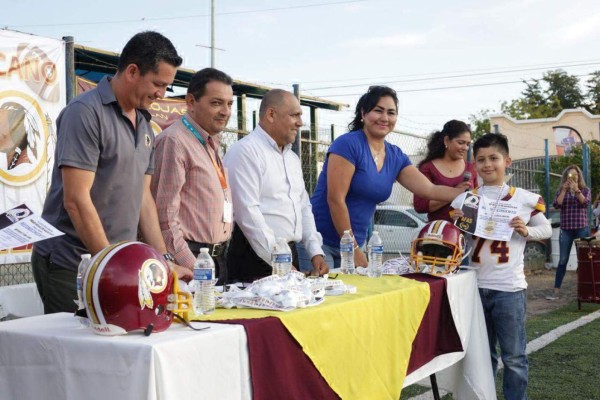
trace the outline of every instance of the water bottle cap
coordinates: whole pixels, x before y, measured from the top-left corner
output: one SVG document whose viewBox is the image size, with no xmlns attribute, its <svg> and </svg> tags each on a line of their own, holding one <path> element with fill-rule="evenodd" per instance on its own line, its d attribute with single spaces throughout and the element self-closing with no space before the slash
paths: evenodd
<svg viewBox="0 0 600 400">
<path fill-rule="evenodd" d="M 86 254 L 82 254 L 81 257 L 82 260 L 86 259 L 87 260 L 91 259 L 91 254 L 85 253 Z"/>
<path fill-rule="evenodd" d="M 344 230 L 345 235 L 347 232 L 349 235 L 350 231 L 351 230 Z"/>
<path fill-rule="evenodd" d="M 208 253 L 209 251 L 209 249 L 205 247 L 204 247 L 200 249 L 200 252 L 203 253 Z"/>
<path fill-rule="evenodd" d="M 373 230 L 372 233 L 373 235 L 378 234 L 378 231 L 377 230 Z"/>
</svg>

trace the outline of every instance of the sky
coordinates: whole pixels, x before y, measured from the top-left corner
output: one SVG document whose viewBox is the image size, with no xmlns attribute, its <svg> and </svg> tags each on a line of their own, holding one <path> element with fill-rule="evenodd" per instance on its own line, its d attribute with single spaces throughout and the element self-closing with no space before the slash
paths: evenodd
<svg viewBox="0 0 600 400">
<path fill-rule="evenodd" d="M 501 102 L 517 98 L 525 86 L 521 81 L 541 77 L 545 71 L 561 68 L 583 80 L 592 72 L 600 69 L 600 0 L 561 1 L 557 0 L 453 0 L 410 1 L 400 0 L 345 1 L 341 0 L 216 0 L 215 44 L 215 66 L 237 79 L 291 90 L 293 83 L 298 83 L 303 93 L 351 105 L 340 113 L 324 112 L 319 115 L 319 124 L 335 124 L 343 128 L 350 120 L 357 100 L 371 84 L 389 85 L 398 91 L 399 105 L 398 130 L 423 135 L 439 129 L 450 119 L 468 120 L 469 116 L 485 109 L 499 111 Z M 45 2 L 21 0 L 2 3 L 0 27 L 58 39 L 64 36 L 73 36 L 78 44 L 118 52 L 132 35 L 143 30 L 157 30 L 171 39 L 184 59 L 183 66 L 196 70 L 210 65 L 210 43 L 210 0 L 168 2 L 162 1 L 123 1 L 105 0 L 87 5 L 83 2 L 56 0 Z M 166 8 L 175 3 L 178 8 Z"/>
</svg>

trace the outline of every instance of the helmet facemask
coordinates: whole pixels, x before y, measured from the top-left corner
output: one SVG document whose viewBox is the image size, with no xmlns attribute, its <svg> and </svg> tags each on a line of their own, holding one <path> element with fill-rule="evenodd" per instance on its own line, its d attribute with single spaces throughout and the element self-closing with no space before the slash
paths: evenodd
<svg viewBox="0 0 600 400">
<path fill-rule="evenodd" d="M 419 233 L 416 239 L 413 240 L 411 247 L 411 260 L 414 271 L 439 276 L 451 273 L 457 271 L 465 255 L 465 243 L 464 236 L 459 229 L 446 221 L 432 221 L 423 227 Z"/>
</svg>

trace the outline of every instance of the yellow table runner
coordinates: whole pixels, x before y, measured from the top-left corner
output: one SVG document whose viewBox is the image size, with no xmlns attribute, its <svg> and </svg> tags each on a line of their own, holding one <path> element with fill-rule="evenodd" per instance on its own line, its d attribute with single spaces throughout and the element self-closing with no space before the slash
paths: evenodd
<svg viewBox="0 0 600 400">
<path fill-rule="evenodd" d="M 330 296 L 319 306 L 286 312 L 245 309 L 218 309 L 214 314 L 207 316 L 198 316 L 192 319 L 206 321 L 258 318 L 273 316 L 279 318 L 300 345 L 333 390 L 343 399 L 398 399 L 407 369 L 413 341 L 429 301 L 429 284 L 396 276 L 385 276 L 375 279 L 354 275 L 339 275 L 343 282 L 358 287 L 358 293 L 339 296 Z"/>
</svg>

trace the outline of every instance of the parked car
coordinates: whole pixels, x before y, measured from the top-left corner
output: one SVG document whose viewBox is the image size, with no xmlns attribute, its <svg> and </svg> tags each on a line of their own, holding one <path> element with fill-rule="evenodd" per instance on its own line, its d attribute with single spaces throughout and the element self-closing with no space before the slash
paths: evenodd
<svg viewBox="0 0 600 400">
<path fill-rule="evenodd" d="M 543 259 L 545 261 L 551 261 L 552 247 L 551 239 L 547 239 L 543 240 L 527 241 L 524 253 L 524 262 L 526 267 L 530 266 L 537 260 Z M 547 217 L 551 223 L 552 228 L 556 229 L 560 227 L 560 210 L 558 209 L 550 208 Z"/>
<path fill-rule="evenodd" d="M 417 235 L 419 231 L 427 222 L 427 214 L 417 213 L 411 206 L 391 205 L 377 205 L 374 218 L 374 230 L 378 231 L 382 239 L 385 253 L 392 253 L 397 254 L 400 252 L 404 254 L 409 254 L 412 240 Z"/>
</svg>

